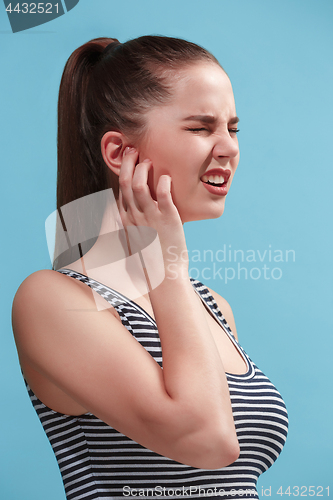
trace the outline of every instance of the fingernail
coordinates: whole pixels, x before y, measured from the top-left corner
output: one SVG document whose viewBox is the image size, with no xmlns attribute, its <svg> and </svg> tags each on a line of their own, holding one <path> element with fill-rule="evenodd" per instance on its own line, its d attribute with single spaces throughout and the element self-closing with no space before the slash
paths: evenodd
<svg viewBox="0 0 333 500">
<path fill-rule="evenodd" d="M 145 159 L 145 161 L 144 159 L 142 163 L 145 163 L 143 162 L 147 163 L 151 161 L 150 159 Z"/>
<path fill-rule="evenodd" d="M 136 151 L 136 149 L 132 147 L 126 147 L 124 151 L 124 155 L 131 154 L 131 153 L 135 153 Z"/>
</svg>

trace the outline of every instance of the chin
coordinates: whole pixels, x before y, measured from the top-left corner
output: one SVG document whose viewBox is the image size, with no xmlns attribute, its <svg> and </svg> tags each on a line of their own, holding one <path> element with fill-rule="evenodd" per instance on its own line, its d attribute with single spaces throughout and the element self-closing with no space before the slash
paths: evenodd
<svg viewBox="0 0 333 500">
<path fill-rule="evenodd" d="M 201 220 L 216 219 L 222 216 L 224 212 L 224 207 L 225 209 L 224 202 L 223 205 L 217 206 L 214 207 L 209 210 L 201 211 L 203 212 L 190 213 L 184 214 L 184 218 L 181 213 L 180 216 L 183 223 L 188 222 L 197 221 Z"/>
</svg>

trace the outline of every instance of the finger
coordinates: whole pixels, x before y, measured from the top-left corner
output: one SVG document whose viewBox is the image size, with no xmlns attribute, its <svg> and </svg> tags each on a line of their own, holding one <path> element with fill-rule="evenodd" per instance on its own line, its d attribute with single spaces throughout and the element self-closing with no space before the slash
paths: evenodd
<svg viewBox="0 0 333 500">
<path fill-rule="evenodd" d="M 125 226 L 129 224 L 128 217 L 126 211 L 126 207 L 124 204 L 124 200 L 122 194 L 121 189 L 119 189 L 119 194 L 118 205 L 120 218 L 122 226 Z"/>
<path fill-rule="evenodd" d="M 158 181 L 156 189 L 156 196 L 159 208 L 161 212 L 168 211 L 171 209 L 176 209 L 172 199 L 171 192 L 171 177 L 168 175 L 161 175 Z"/>
<path fill-rule="evenodd" d="M 122 193 L 121 189 L 119 189 L 119 211 L 122 212 L 126 212 L 126 207 L 124 199 Z"/>
<path fill-rule="evenodd" d="M 124 153 L 120 169 L 119 176 L 119 183 L 120 189 L 122 193 L 123 204 L 125 209 L 128 210 L 128 207 L 133 206 L 134 203 L 132 187 L 132 180 L 138 156 L 138 152 L 133 148 L 126 147 Z"/>
<path fill-rule="evenodd" d="M 132 187 L 136 204 L 141 211 L 147 213 L 147 215 L 153 210 L 155 209 L 156 204 L 151 195 L 150 189 L 148 185 L 148 176 L 149 170 L 152 166 L 152 162 L 148 159 L 147 159 L 137 165 L 134 172 L 133 176 Z"/>
</svg>

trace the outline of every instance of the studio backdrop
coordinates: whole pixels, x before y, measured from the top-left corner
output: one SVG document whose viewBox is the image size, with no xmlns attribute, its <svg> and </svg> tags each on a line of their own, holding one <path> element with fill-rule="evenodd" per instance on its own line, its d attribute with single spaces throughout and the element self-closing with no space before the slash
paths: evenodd
<svg viewBox="0 0 333 500">
<path fill-rule="evenodd" d="M 2 239 L 1 246 L 1 330 L 0 497 L 7 500 L 64 500 L 65 496 L 56 460 L 28 397 L 20 370 L 11 328 L 11 303 L 21 282 L 34 271 L 51 268 L 44 230 L 45 219 L 55 210 L 56 162 L 56 118 L 57 94 L 63 67 L 72 50 L 90 39 L 105 36 L 125 41 L 144 34 L 158 34 L 185 38 L 205 47 L 217 57 L 231 79 L 239 118 L 240 163 L 227 199 L 224 215 L 219 219 L 185 224 L 192 275 L 226 298 L 233 308 L 240 342 L 247 352 L 275 384 L 286 402 L 290 421 L 287 444 L 274 466 L 259 479 L 258 490 L 261 498 L 285 499 L 296 496 L 328 497 L 333 494 L 332 471 L 332 197 L 333 175 L 332 152 L 332 93 L 333 3 L 329 0 L 145 0 L 61 0 L 37 5 L 5 1 L 0 4 L 1 194 Z"/>
</svg>

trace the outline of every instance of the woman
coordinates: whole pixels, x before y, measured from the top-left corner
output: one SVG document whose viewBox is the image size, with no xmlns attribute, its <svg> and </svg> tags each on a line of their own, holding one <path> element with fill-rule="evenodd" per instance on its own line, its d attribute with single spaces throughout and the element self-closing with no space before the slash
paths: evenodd
<svg viewBox="0 0 333 500">
<path fill-rule="evenodd" d="M 147 36 L 121 44 L 115 40 L 104 38 L 93 40 L 74 51 L 65 68 L 59 94 L 58 162 L 58 223 L 56 272 L 47 269 L 31 275 L 18 289 L 13 308 L 13 325 L 21 364 L 31 399 L 54 449 L 62 475 L 68 500 L 142 496 L 237 498 L 258 497 L 255 488 L 258 476 L 274 462 L 283 447 L 287 432 L 287 414 L 283 400 L 273 385 L 252 362 L 236 341 L 236 329 L 230 307 L 224 299 L 188 276 L 188 263 L 183 222 L 222 216 L 226 196 L 238 164 L 237 119 L 231 83 L 215 58 L 204 49 L 186 41 L 164 37 Z M 119 288 L 140 291 L 133 302 L 119 292 Z M 69 243 L 62 248 L 59 229 L 63 224 Z M 93 200 L 83 215 L 79 207 L 82 200 Z M 115 262 L 125 262 L 119 277 Z M 111 193 L 114 197 L 100 198 L 98 193 Z"/>
</svg>

